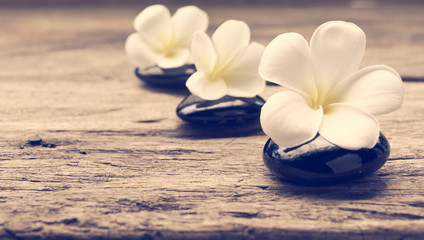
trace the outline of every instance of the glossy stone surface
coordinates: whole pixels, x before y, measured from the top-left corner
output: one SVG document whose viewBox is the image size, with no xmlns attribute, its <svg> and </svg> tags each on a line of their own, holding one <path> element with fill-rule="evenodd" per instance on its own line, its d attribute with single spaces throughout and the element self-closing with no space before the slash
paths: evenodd
<svg viewBox="0 0 424 240">
<path fill-rule="evenodd" d="M 314 139 L 309 142 L 294 148 L 282 148 L 270 139 L 265 144 L 263 152 L 263 160 L 268 169 L 283 180 L 290 182 L 309 185 L 326 184 L 336 184 L 345 181 L 368 175 L 376 171 L 382 167 L 388 159 L 390 152 L 390 146 L 388 140 L 380 133 L 379 139 L 376 145 L 371 149 L 349 150 L 343 149 L 329 142 L 319 135 Z"/>
<path fill-rule="evenodd" d="M 224 96 L 223 98 L 216 100 L 205 100 L 194 95 L 189 95 L 179 104 L 176 111 L 178 116 L 183 120 L 194 123 L 215 124 L 221 124 L 241 122 L 257 120 L 259 119 L 261 108 L 265 102 L 262 98 L 258 96 L 250 98 L 240 98 L 229 96 Z"/>
<path fill-rule="evenodd" d="M 37 145 L 41 144 L 42 140 L 39 136 L 30 136 L 32 137 L 28 138 L 28 143 L 32 145 Z"/>
<path fill-rule="evenodd" d="M 187 79 L 196 71 L 195 66 L 191 64 L 192 65 L 185 65 L 181 67 L 177 68 L 167 69 L 163 69 L 156 66 L 147 68 L 142 70 L 138 68 L 135 69 L 135 75 L 141 80 L 149 84 L 158 85 L 179 85 L 184 86 Z"/>
</svg>

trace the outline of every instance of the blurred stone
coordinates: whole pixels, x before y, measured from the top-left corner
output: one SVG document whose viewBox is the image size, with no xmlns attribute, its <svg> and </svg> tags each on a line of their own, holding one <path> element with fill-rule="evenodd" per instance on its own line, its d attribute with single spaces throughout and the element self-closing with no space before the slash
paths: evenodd
<svg viewBox="0 0 424 240">
<path fill-rule="evenodd" d="M 28 138 L 28 143 L 32 145 L 37 145 L 41 144 L 42 140 L 39 136 L 30 136 L 32 137 Z"/>
<path fill-rule="evenodd" d="M 150 67 L 142 70 L 138 68 L 135 69 L 135 75 L 141 80 L 149 84 L 155 85 L 159 86 L 160 84 L 165 86 L 170 85 L 185 86 L 186 81 L 196 70 L 194 64 L 186 65 L 178 68 L 164 69 L 157 66 Z"/>
</svg>

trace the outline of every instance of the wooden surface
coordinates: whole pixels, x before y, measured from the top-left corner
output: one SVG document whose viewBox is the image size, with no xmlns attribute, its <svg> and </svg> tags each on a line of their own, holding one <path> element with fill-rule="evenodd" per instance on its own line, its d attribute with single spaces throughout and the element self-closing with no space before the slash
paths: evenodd
<svg viewBox="0 0 424 240">
<path fill-rule="evenodd" d="M 286 184 L 273 177 L 263 165 L 261 153 L 267 138 L 257 124 L 211 127 L 190 126 L 177 118 L 175 108 L 186 94 L 186 90 L 153 88 L 142 84 L 133 74 L 133 69 L 123 52 L 125 38 L 132 32 L 132 19 L 144 6 L 136 6 L 51 8 L 1 7 L 0 15 L 0 239 L 117 239 L 121 238 L 150 239 L 424 239 L 424 143 L 423 139 L 424 117 L 424 82 L 405 82 L 405 101 L 402 110 L 379 117 L 382 131 L 391 142 L 392 152 L 388 163 L 374 175 L 345 184 L 325 187 L 309 187 Z M 211 31 L 228 18 L 245 20 L 251 27 L 254 40 L 266 44 L 281 32 L 296 31 L 309 38 L 316 27 L 327 20 L 340 19 L 357 22 L 367 33 L 368 47 L 363 61 L 364 65 L 385 63 L 395 68 L 408 80 L 421 80 L 424 75 L 424 7 L 420 5 L 389 5 L 368 9 L 355 9 L 343 6 L 282 7 L 266 6 L 223 6 L 203 5 L 211 19 Z M 262 95 L 265 99 L 282 88 L 269 85 Z M 27 142 L 32 135 L 43 138 L 42 144 L 33 146 Z"/>
</svg>

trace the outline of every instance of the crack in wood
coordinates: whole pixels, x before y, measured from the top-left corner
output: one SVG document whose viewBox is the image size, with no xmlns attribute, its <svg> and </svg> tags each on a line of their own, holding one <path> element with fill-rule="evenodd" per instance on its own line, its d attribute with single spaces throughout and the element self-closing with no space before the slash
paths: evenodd
<svg viewBox="0 0 424 240">
<path fill-rule="evenodd" d="M 101 162 L 100 164 L 111 166 L 116 167 L 122 167 L 119 165 L 117 165 L 110 162 Z"/>
<path fill-rule="evenodd" d="M 68 219 L 63 219 L 60 221 L 41 221 L 41 222 L 46 224 L 49 225 L 59 224 L 70 225 L 79 223 L 79 220 L 76 218 L 66 218 Z"/>
<path fill-rule="evenodd" d="M 337 208 L 344 211 L 357 212 L 370 214 L 373 216 L 381 218 L 387 218 L 387 217 L 391 219 L 406 219 L 413 220 L 424 219 L 424 216 L 406 213 L 389 213 L 372 210 L 361 209 L 355 208 Z"/>
<path fill-rule="evenodd" d="M 236 217 L 237 218 L 264 218 L 267 217 L 259 213 L 240 212 L 238 211 L 227 211 L 225 212 L 220 212 L 220 215 Z"/>
<path fill-rule="evenodd" d="M 410 206 L 415 207 L 424 208 L 424 202 L 418 201 L 410 203 L 406 203 Z"/>
<path fill-rule="evenodd" d="M 211 154 L 214 152 L 208 151 L 202 151 L 191 149 L 182 149 L 178 148 L 176 149 L 157 150 L 143 149 L 86 149 L 86 151 L 92 154 L 95 153 L 120 153 L 135 154 L 139 154 L 144 155 L 142 154 L 162 155 L 172 155 L 170 156 L 178 155 L 182 155 L 195 153 L 206 154 Z M 70 151 L 75 152 L 75 149 Z"/>
<path fill-rule="evenodd" d="M 414 159 L 417 157 L 409 156 L 403 156 L 399 157 L 389 158 L 388 161 L 403 160 L 407 160 Z"/>
<path fill-rule="evenodd" d="M 144 120 L 134 121 L 137 123 L 155 123 L 160 122 L 164 120 L 164 118 L 160 118 L 162 119 L 156 119 Z"/>
<path fill-rule="evenodd" d="M 124 198 L 117 200 L 116 203 L 118 204 L 126 207 L 128 212 L 132 212 L 151 211 L 165 211 L 186 210 L 190 210 L 191 208 L 192 207 L 185 206 L 181 206 L 177 204 L 166 203 L 155 203 L 148 201 L 136 201 Z"/>
</svg>

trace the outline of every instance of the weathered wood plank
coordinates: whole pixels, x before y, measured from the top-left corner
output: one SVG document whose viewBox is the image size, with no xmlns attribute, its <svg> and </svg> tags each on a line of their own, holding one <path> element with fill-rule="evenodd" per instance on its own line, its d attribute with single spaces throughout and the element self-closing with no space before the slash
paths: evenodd
<svg viewBox="0 0 424 240">
<path fill-rule="evenodd" d="M 388 163 L 373 176 L 342 185 L 323 187 L 296 186 L 280 182 L 268 172 L 261 160 L 262 147 L 267 139 L 257 124 L 214 128 L 190 126 L 177 118 L 175 108 L 186 92 L 182 90 L 153 88 L 140 83 L 133 74 L 133 69 L 123 53 L 123 42 L 131 31 L 131 20 L 140 9 L 126 7 L 118 8 L 85 8 L 75 7 L 70 9 L 52 8 L 29 9 L 21 8 L 0 9 L 1 35 L 8 37 L 0 38 L 0 147 L 0 238 L 92 238 L 197 239 L 247 239 L 252 238 L 287 239 L 418 239 L 424 235 L 424 144 L 422 139 L 424 95 L 424 84 L 417 82 L 405 83 L 405 102 L 402 109 L 394 113 L 379 117 L 382 131 L 388 138 L 392 147 L 392 154 Z M 237 8 L 204 5 L 210 14 L 212 29 L 227 18 L 243 19 L 252 25 L 253 38 L 265 44 L 280 32 L 297 31 L 309 38 L 316 26 L 329 19 L 346 19 L 359 23 L 367 33 L 369 47 L 363 64 L 386 63 L 398 69 L 403 75 L 421 78 L 424 74 L 422 66 L 424 48 L 421 22 L 423 6 L 401 6 L 362 10 L 341 7 L 279 8 L 258 6 Z M 46 145 L 29 146 L 27 138 L 39 135 Z M 283 88 L 269 85 L 262 96 L 266 98 Z"/>
</svg>

